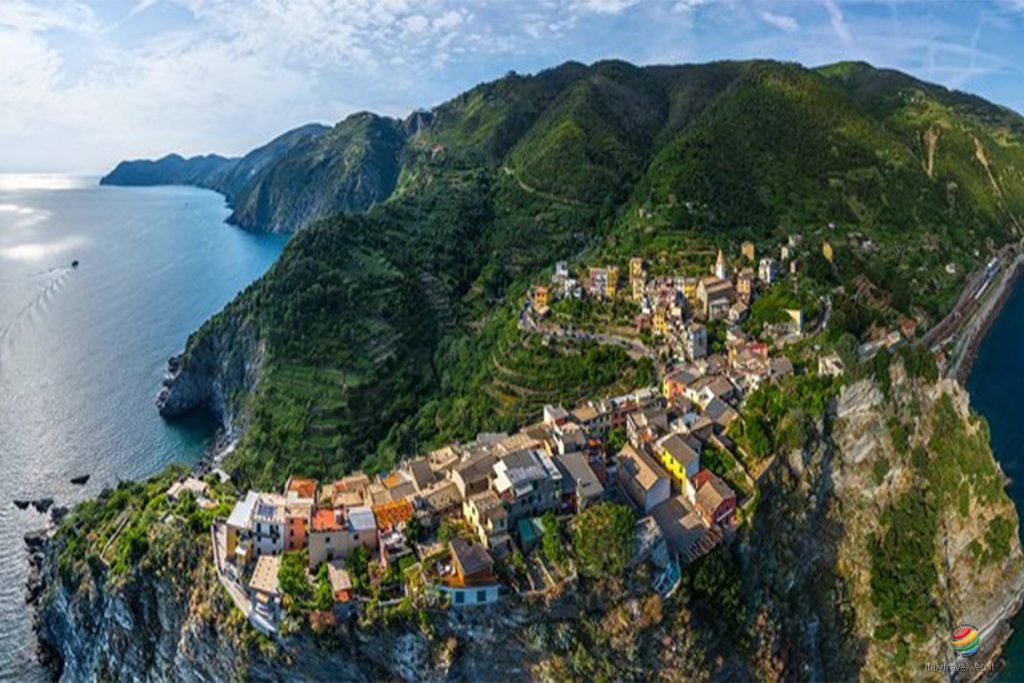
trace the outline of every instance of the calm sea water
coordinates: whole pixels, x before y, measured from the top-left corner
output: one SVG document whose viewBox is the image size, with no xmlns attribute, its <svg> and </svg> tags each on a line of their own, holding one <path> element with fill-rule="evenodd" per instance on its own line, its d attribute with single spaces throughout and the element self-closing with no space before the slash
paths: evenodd
<svg viewBox="0 0 1024 683">
<path fill-rule="evenodd" d="M 1024 513 L 1024 419 L 1024 405 L 1021 401 L 1021 379 L 1024 374 L 1024 279 L 1018 281 L 1006 304 L 981 345 L 968 381 L 973 407 L 985 416 L 990 426 L 992 446 L 995 454 L 1005 472 L 1012 480 L 1008 492 L 1015 503 L 1019 514 Z M 1017 617 L 1013 626 L 1014 632 L 1004 651 L 1006 666 L 996 678 L 1002 681 L 1024 681 L 1024 613 Z"/>
<path fill-rule="evenodd" d="M 0 632 L 0 680 L 31 680 L 43 676 L 35 661 L 35 643 L 23 594 L 28 562 L 21 535 L 44 525 L 47 519 L 33 510 L 17 511 L 11 500 L 18 498 L 54 497 L 58 504 L 71 504 L 121 479 L 146 477 L 173 461 L 191 462 L 201 456 L 210 426 L 198 423 L 170 426 L 160 419 L 152 404 L 168 357 L 182 346 L 188 334 L 268 268 L 285 244 L 283 238 L 250 234 L 222 222 L 228 213 L 221 195 L 191 188 L 99 188 L 96 178 L 0 175 L 0 512 Z M 92 476 L 85 488 L 71 485 L 68 479 L 85 473 Z M 81 262 L 77 270 L 68 266 L 75 258 Z"/>
</svg>

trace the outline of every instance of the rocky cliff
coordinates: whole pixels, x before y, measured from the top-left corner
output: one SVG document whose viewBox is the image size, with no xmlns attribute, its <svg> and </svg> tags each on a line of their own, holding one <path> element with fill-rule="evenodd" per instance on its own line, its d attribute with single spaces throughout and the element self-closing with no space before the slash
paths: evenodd
<svg viewBox="0 0 1024 683">
<path fill-rule="evenodd" d="M 985 420 L 970 412 L 967 393 L 950 379 L 929 386 L 907 377 L 901 364 L 894 365 L 888 395 L 872 380 L 863 380 L 844 387 L 831 413 L 817 422 L 818 435 L 807 448 L 781 453 L 762 479 L 762 499 L 753 528 L 741 546 L 749 574 L 745 583 L 749 601 L 757 607 L 755 668 L 791 680 L 916 680 L 940 677 L 926 668 L 956 661 L 948 637 L 957 624 L 972 624 L 982 635 L 983 647 L 972 663 L 993 662 L 1009 633 L 1009 622 L 1024 598 L 1024 579 L 1016 509 L 1004 490 L 1006 479 L 990 451 Z"/>
<path fill-rule="evenodd" d="M 160 415 L 169 418 L 178 417 L 197 409 L 206 409 L 230 435 L 234 425 L 240 397 L 255 388 L 265 352 L 264 343 L 258 339 L 251 323 L 233 309 L 229 308 L 207 323 L 189 338 L 184 352 L 169 359 L 167 372 L 156 401 Z"/>
<path fill-rule="evenodd" d="M 970 661 L 981 664 L 996 657 L 1021 600 L 1024 577 L 1016 511 L 1003 490 L 1005 479 L 988 449 L 985 422 L 969 412 L 967 394 L 954 382 L 925 383 L 909 378 L 897 363 L 886 390 L 869 378 L 846 385 L 828 413 L 814 418 L 804 447 L 779 452 L 760 480 L 760 501 L 752 524 L 742 529 L 735 541 L 686 569 L 682 589 L 667 603 L 648 593 L 651 575 L 641 567 L 625 585 L 583 584 L 552 600 L 508 601 L 486 611 L 385 614 L 372 623 L 336 625 L 316 632 L 298 625 L 278 644 L 258 636 L 244 621 L 214 577 L 206 534 L 170 517 L 149 529 L 148 550 L 130 571 L 117 574 L 93 559 L 76 575 L 60 555 L 76 535 L 93 538 L 95 532 L 74 511 L 48 548 L 39 618 L 40 637 L 60 654 L 65 680 L 207 680 L 246 679 L 557 680 L 600 677 L 648 679 L 673 672 L 690 680 L 915 680 L 939 677 L 926 667 L 954 663 L 948 633 L 959 623 L 973 624 L 982 634 L 983 650 Z"/>
</svg>

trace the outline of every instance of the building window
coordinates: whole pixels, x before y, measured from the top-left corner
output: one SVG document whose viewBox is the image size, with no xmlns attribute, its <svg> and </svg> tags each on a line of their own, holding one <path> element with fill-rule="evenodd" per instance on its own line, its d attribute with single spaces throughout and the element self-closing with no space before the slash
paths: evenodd
<svg viewBox="0 0 1024 683">
<path fill-rule="evenodd" d="M 463 604 L 465 600 L 465 594 L 461 591 L 457 591 L 454 596 L 454 600 L 455 604 Z"/>
<path fill-rule="evenodd" d="M 354 541 L 358 541 L 359 539 L 359 534 L 354 534 L 353 537 Z"/>
<path fill-rule="evenodd" d="M 487 594 L 486 590 L 478 590 L 477 593 L 477 603 L 483 603 L 487 601 Z"/>
<path fill-rule="evenodd" d="M 329 536 L 325 536 L 325 544 L 328 545 L 329 545 L 331 541 L 331 537 L 328 535 Z"/>
</svg>

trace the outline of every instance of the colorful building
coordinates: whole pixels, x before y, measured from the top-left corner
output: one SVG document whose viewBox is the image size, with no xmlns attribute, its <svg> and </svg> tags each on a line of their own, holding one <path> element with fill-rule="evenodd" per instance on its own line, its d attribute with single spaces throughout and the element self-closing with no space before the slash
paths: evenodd
<svg viewBox="0 0 1024 683">
<path fill-rule="evenodd" d="M 699 455 L 679 434 L 670 434 L 658 440 L 655 445 L 655 451 L 663 467 L 670 473 L 681 489 L 685 489 L 687 480 L 694 478 L 700 469 L 700 462 Z"/>
<path fill-rule="evenodd" d="M 752 263 L 755 262 L 755 256 L 756 252 L 755 245 L 750 241 L 744 241 L 741 246 L 741 251 L 742 255 Z"/>
<path fill-rule="evenodd" d="M 618 287 L 619 271 L 617 267 L 608 267 L 606 273 L 605 293 L 609 298 L 613 298 L 617 295 Z"/>
</svg>

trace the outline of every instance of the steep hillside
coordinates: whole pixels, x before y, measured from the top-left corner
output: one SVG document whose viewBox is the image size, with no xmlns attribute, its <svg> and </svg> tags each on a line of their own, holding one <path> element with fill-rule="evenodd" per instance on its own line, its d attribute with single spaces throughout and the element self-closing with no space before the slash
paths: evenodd
<svg viewBox="0 0 1024 683">
<path fill-rule="evenodd" d="M 405 132 L 400 122 L 367 113 L 351 115 L 323 135 L 306 136 L 260 168 L 254 168 L 238 189 L 232 203 L 234 212 L 228 221 L 243 227 L 278 232 L 293 232 L 315 218 L 339 212 L 360 212 L 391 195 L 398 176 L 399 156 L 405 140 Z"/>
<path fill-rule="evenodd" d="M 289 246 L 279 264 L 191 339 L 160 401 L 168 417 L 206 405 L 244 437 L 232 463 L 263 483 L 284 476 L 284 461 L 318 477 L 364 462 L 374 467 L 442 441 L 512 424 L 536 413 L 546 400 L 564 400 L 648 377 L 651 368 L 582 344 L 542 346 L 517 329 L 517 308 L 527 284 L 560 258 L 621 264 L 634 255 L 656 258 L 798 233 L 808 238 L 803 295 L 816 297 L 842 284 L 831 333 L 854 345 L 872 323 L 891 324 L 910 314 L 926 325 L 949 309 L 971 272 L 989 258 L 990 250 L 1015 238 L 1024 199 L 1016 179 L 1024 159 L 1014 137 L 1020 117 L 975 98 L 924 84 L 908 95 L 913 80 L 860 65 L 810 71 L 796 65 L 760 62 L 638 68 L 618 61 L 587 66 L 571 63 L 531 76 L 510 75 L 401 122 L 365 114 L 351 116 L 327 134 L 306 139 L 259 172 L 238 200 L 234 220 L 249 227 L 293 228 L 326 212 L 350 212 L 311 224 Z M 927 131 L 943 126 L 937 151 L 928 167 Z M 865 278 L 884 308 L 855 297 Z M 827 237 L 836 249 L 835 264 L 825 262 L 817 245 Z"/>
<path fill-rule="evenodd" d="M 245 190 L 250 187 L 256 177 L 268 167 L 300 145 L 326 134 L 331 128 L 318 124 L 308 124 L 282 134 L 268 143 L 250 152 L 219 172 L 210 176 L 207 182 L 212 187 L 225 195 L 230 203 L 234 203 Z"/>
</svg>

